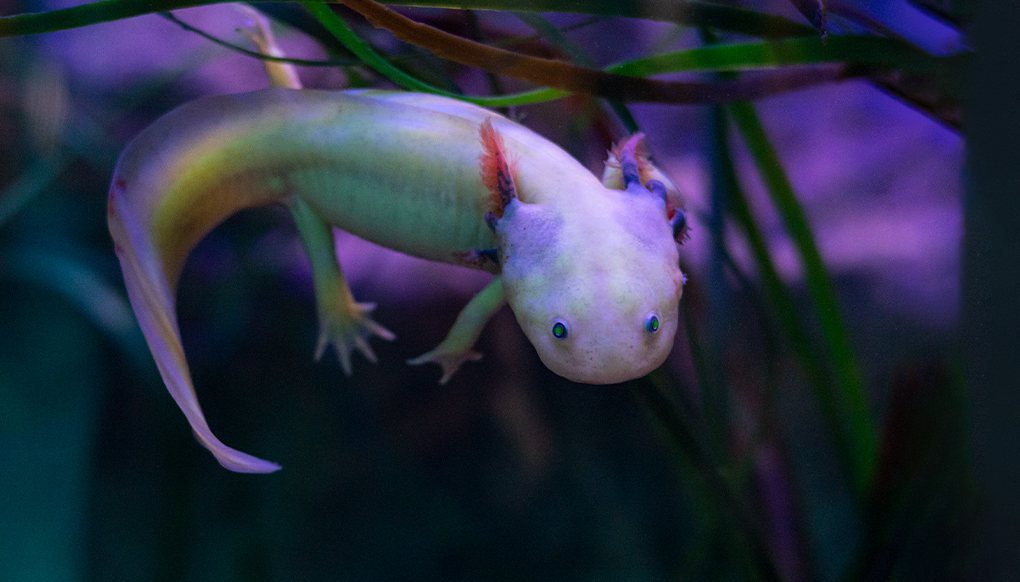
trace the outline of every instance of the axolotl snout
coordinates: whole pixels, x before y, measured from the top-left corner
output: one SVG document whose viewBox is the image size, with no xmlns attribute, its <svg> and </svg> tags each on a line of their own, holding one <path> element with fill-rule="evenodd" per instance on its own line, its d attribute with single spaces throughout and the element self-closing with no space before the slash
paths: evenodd
<svg viewBox="0 0 1020 582">
<path fill-rule="evenodd" d="M 120 158 L 110 191 L 108 221 L 133 308 L 167 387 L 202 443 L 229 469 L 246 472 L 271 472 L 279 466 L 225 446 L 212 433 L 198 404 L 181 343 L 174 294 L 186 258 L 196 243 L 225 218 L 244 208 L 279 202 L 288 205 L 311 263 L 320 327 L 317 357 L 331 344 L 348 374 L 353 350 L 375 362 L 369 339 L 395 337 L 369 316 L 374 305 L 355 301 L 336 261 L 333 227 L 406 254 L 493 272 L 496 276 L 463 310 L 443 343 L 410 363 L 440 363 L 444 382 L 464 363 L 482 357 L 471 349 L 486 321 L 507 302 L 543 362 L 554 372 L 574 381 L 596 384 L 620 382 L 647 374 L 665 360 L 673 343 L 684 279 L 678 260 L 678 242 L 684 237 L 685 221 L 676 187 L 647 159 L 640 134 L 613 149 L 601 180 L 553 143 L 522 126 L 483 108 L 442 97 L 401 92 L 270 89 L 198 99 L 167 114 L 131 141 Z"/>
</svg>

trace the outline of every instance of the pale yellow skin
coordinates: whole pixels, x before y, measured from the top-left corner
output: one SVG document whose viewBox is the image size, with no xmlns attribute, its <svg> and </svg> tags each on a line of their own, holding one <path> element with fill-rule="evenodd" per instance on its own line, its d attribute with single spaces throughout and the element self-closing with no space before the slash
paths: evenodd
<svg viewBox="0 0 1020 582">
<path fill-rule="evenodd" d="M 136 138 L 121 155 L 110 192 L 109 222 L 133 307 L 167 385 L 201 441 L 229 470 L 266 473 L 280 467 L 225 446 L 212 434 L 198 405 L 177 329 L 174 293 L 183 263 L 193 246 L 218 223 L 243 208 L 278 202 L 289 203 L 312 262 L 323 334 L 318 351 L 333 342 L 347 371 L 353 347 L 374 360 L 366 339 L 373 335 L 392 340 L 392 335 L 368 317 L 371 305 L 355 303 L 336 263 L 331 226 L 409 255 L 487 270 L 498 275 L 465 309 L 445 342 L 412 363 L 439 362 L 444 368 L 444 382 L 462 362 L 480 357 L 470 349 L 489 316 L 507 302 L 544 363 L 554 372 L 577 382 L 608 384 L 639 377 L 660 366 L 670 351 L 677 328 L 677 311 L 684 281 L 664 200 L 639 186 L 628 191 L 611 189 L 560 148 L 530 130 L 488 110 L 446 98 L 413 93 L 300 91 L 280 88 L 204 98 L 171 111 Z M 484 218 L 492 203 L 479 173 L 479 127 L 487 118 L 503 137 L 508 155 L 516 161 L 513 176 L 519 198 L 510 203 L 492 230 Z M 495 248 L 500 262 L 469 258 L 473 251 Z M 567 337 L 553 337 L 555 322 L 566 324 Z M 653 314 L 660 325 L 654 332 L 647 324 Z"/>
</svg>

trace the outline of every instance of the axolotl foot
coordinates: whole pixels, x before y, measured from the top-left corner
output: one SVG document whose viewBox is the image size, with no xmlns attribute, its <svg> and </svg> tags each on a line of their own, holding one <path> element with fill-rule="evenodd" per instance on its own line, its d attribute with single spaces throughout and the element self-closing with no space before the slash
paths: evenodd
<svg viewBox="0 0 1020 582">
<path fill-rule="evenodd" d="M 473 350 L 454 347 L 450 341 L 444 341 L 434 349 L 416 358 L 407 361 L 411 365 L 419 365 L 431 363 L 439 364 L 442 368 L 443 373 L 439 383 L 442 385 L 448 382 L 464 362 L 473 362 L 482 359 L 482 354 Z"/>
<path fill-rule="evenodd" d="M 367 340 L 374 335 L 391 342 L 397 336 L 370 318 L 370 314 L 377 306 L 373 303 L 362 303 L 350 302 L 348 310 L 338 310 L 334 313 L 320 313 L 320 333 L 315 353 L 316 362 L 320 359 L 329 344 L 333 344 L 334 348 L 344 372 L 348 376 L 352 376 L 351 352 L 357 348 L 370 362 L 376 363 L 377 359 Z"/>
<path fill-rule="evenodd" d="M 412 365 L 435 363 L 441 365 L 443 374 L 439 384 L 445 384 L 456 372 L 463 363 L 481 360 L 482 355 L 471 349 L 477 340 L 485 324 L 506 302 L 503 290 L 501 277 L 497 276 L 465 306 L 458 316 L 446 338 L 434 349 L 407 362 Z"/>
</svg>

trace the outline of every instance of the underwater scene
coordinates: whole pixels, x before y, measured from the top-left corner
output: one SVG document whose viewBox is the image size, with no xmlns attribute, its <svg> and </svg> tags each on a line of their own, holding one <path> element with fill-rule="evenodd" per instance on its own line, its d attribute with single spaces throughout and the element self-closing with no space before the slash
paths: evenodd
<svg viewBox="0 0 1020 582">
<path fill-rule="evenodd" d="M 970 447 L 974 390 L 966 342 L 970 169 L 964 145 L 974 60 L 972 2 L 931 0 L 462 0 L 216 3 L 211 0 L 0 0 L 0 581 L 305 581 L 368 580 L 743 581 L 965 580 L 981 569 L 982 474 Z"/>
</svg>

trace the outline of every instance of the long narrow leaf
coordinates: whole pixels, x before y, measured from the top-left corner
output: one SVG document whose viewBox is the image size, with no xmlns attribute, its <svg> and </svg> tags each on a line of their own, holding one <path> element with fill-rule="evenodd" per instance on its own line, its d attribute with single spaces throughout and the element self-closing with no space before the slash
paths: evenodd
<svg viewBox="0 0 1020 582">
<path fill-rule="evenodd" d="M 366 64 L 391 81 L 406 89 L 442 95 L 489 107 L 504 107 L 554 99 L 569 94 L 568 92 L 545 89 L 511 95 L 491 97 L 472 97 L 450 92 L 426 83 L 402 71 L 376 52 L 353 32 L 340 17 L 336 15 L 324 2 L 305 2 L 305 6 L 309 11 L 314 16 L 350 50 Z"/>
<path fill-rule="evenodd" d="M 720 45 L 684 50 L 656 56 L 636 59 L 610 67 L 606 70 L 625 75 L 643 76 L 685 71 L 732 71 L 835 62 L 859 65 L 916 69 L 951 65 L 950 59 L 935 57 L 895 40 L 873 36 L 831 36 L 824 46 L 815 38 L 793 38 L 741 44 Z"/>
<path fill-rule="evenodd" d="M 812 345 L 810 336 L 799 314 L 796 302 L 780 277 L 763 235 L 754 218 L 745 194 L 736 181 L 736 170 L 731 164 L 727 169 L 734 181 L 729 210 L 733 218 L 744 232 L 760 276 L 765 297 L 777 319 L 778 326 L 789 343 L 803 370 L 817 399 L 829 432 L 850 473 L 853 469 L 852 454 L 841 420 L 831 384 L 832 379 L 820 362 L 821 357 Z"/>
<path fill-rule="evenodd" d="M 195 33 L 209 41 L 235 52 L 267 62 L 284 63 L 310 67 L 344 67 L 359 64 L 359 60 L 347 58 L 337 58 L 326 60 L 313 60 L 273 56 L 250 50 L 212 35 L 201 29 L 190 25 L 178 18 L 172 12 L 160 12 L 160 16 L 176 24 L 186 31 Z"/>
<path fill-rule="evenodd" d="M 576 13 L 610 16 L 621 16 L 679 23 L 694 26 L 707 26 L 752 36 L 773 37 L 812 35 L 814 31 L 809 27 L 786 19 L 749 10 L 696 1 L 672 3 L 648 2 L 619 2 L 608 0 L 580 3 L 569 0 L 461 0 L 456 7 L 469 9 L 512 10 Z M 190 7 L 222 3 L 222 0 L 103 0 L 82 5 L 39 13 L 29 13 L 0 18 L 0 36 L 12 36 L 50 32 L 75 28 L 147 14 Z M 394 2 L 403 5 L 449 7 L 450 3 L 442 0 Z"/>
<path fill-rule="evenodd" d="M 146 346 L 126 297 L 113 285 L 86 263 L 74 258 L 36 249 L 16 248 L 6 250 L 0 264 L 4 277 L 29 281 L 60 294 L 84 313 L 96 327 L 102 331 L 141 369 L 148 370 L 150 360 Z"/>
<path fill-rule="evenodd" d="M 14 181 L 0 190 L 0 229 L 12 217 L 39 195 L 45 192 L 50 183 L 66 168 L 67 160 L 63 153 L 58 152 L 46 157 L 39 159 Z"/>
<path fill-rule="evenodd" d="M 376 27 L 386 29 L 402 41 L 417 45 L 451 61 L 536 84 L 585 94 L 630 101 L 688 104 L 727 102 L 752 99 L 845 78 L 864 72 L 839 65 L 774 72 L 767 76 L 712 83 L 665 81 L 620 75 L 574 65 L 556 60 L 530 56 L 478 43 L 412 20 L 372 0 L 344 0 L 344 4 L 360 14 Z"/>
<path fill-rule="evenodd" d="M 566 55 L 575 63 L 590 68 L 598 66 L 585 49 L 566 36 L 563 32 L 547 19 L 537 13 L 516 11 L 515 15 Z M 609 99 L 605 101 L 617 115 L 629 133 L 636 133 L 640 131 L 637 122 L 625 104 L 618 100 Z"/>
<path fill-rule="evenodd" d="M 697 436 L 678 413 L 677 408 L 665 394 L 661 383 L 663 379 L 660 374 L 652 374 L 634 383 L 647 410 L 653 416 L 684 458 L 695 470 L 697 477 L 703 479 L 707 489 L 720 505 L 719 510 L 730 519 L 734 528 L 733 534 L 738 540 L 738 547 L 745 549 L 747 565 L 754 574 L 754 579 L 772 582 L 778 582 L 782 579 L 768 551 L 759 525 L 755 520 L 747 503 L 734 492 L 732 487 Z"/>
<path fill-rule="evenodd" d="M 805 214 L 751 103 L 737 103 L 727 106 L 753 157 L 774 202 L 798 251 L 804 266 L 809 294 L 821 327 L 823 342 L 828 356 L 832 361 L 839 390 L 834 399 L 846 424 L 844 428 L 852 463 L 852 478 L 855 491 L 863 497 L 871 481 L 877 447 L 875 426 L 869 411 L 863 383 L 840 312 L 833 285 L 817 247 Z"/>
</svg>

